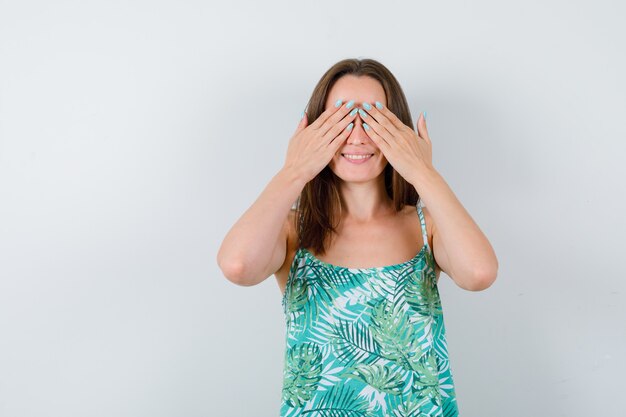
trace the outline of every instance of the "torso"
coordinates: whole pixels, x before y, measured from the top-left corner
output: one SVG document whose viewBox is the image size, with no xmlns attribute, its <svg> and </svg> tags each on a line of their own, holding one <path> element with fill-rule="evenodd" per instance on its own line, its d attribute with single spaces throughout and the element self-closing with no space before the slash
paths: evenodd
<svg viewBox="0 0 626 417">
<path fill-rule="evenodd" d="M 347 224 L 341 225 L 336 236 L 324 255 L 319 255 L 310 250 L 318 259 L 329 264 L 353 268 L 368 268 L 398 264 L 413 258 L 424 246 L 419 217 L 415 206 L 407 205 L 394 217 L 381 220 L 374 224 L 363 227 Z M 296 232 L 293 226 L 293 218 L 295 211 L 289 212 L 288 227 L 287 251 L 284 263 L 275 274 L 281 293 L 285 290 L 287 279 L 297 248 Z M 431 219 L 426 207 L 423 211 L 430 248 L 433 249 Z M 436 266 L 435 271 L 438 282 L 440 269 Z"/>
</svg>

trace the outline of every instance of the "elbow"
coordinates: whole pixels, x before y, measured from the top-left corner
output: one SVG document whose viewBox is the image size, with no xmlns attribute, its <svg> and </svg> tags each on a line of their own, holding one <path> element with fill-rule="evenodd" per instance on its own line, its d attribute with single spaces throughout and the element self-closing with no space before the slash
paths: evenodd
<svg viewBox="0 0 626 417">
<path fill-rule="evenodd" d="M 497 275 L 497 263 L 493 267 L 485 268 L 478 268 L 464 280 L 462 280 L 463 284 L 461 287 L 467 290 L 476 292 L 485 290 L 489 288 L 495 282 Z"/>
<path fill-rule="evenodd" d="M 218 265 L 222 272 L 225 278 L 236 285 L 248 287 L 253 285 L 246 277 L 246 272 L 245 265 L 241 262 L 237 261 L 225 262 L 220 262 L 218 259 Z"/>
<path fill-rule="evenodd" d="M 490 265 L 485 268 L 479 269 L 474 275 L 475 287 L 474 291 L 482 291 L 492 286 L 496 279 L 498 275 L 498 263 L 497 261 Z"/>
</svg>

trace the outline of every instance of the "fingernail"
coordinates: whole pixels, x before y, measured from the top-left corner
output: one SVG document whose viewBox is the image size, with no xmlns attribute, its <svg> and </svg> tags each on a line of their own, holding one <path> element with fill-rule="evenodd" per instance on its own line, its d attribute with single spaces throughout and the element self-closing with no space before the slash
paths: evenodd
<svg viewBox="0 0 626 417">
<path fill-rule="evenodd" d="M 352 116 L 353 116 L 357 113 L 359 109 L 357 108 L 356 108 L 352 110 L 349 115 Z"/>
<path fill-rule="evenodd" d="M 380 102 L 376 101 L 375 104 L 378 109 L 382 109 L 383 107 L 383 106 Z"/>
<path fill-rule="evenodd" d="M 371 110 L 371 108 L 372 108 L 370 104 L 366 102 L 363 102 L 363 107 L 367 110 Z"/>
<path fill-rule="evenodd" d="M 350 100 L 346 105 L 347 110 L 348 109 L 351 108 L 354 104 L 354 100 Z"/>
<path fill-rule="evenodd" d="M 363 123 L 363 126 L 365 130 L 369 130 L 370 128 L 368 124 L 367 123 Z"/>
<path fill-rule="evenodd" d="M 335 104 L 335 107 L 340 107 L 342 103 L 342 100 L 340 99 L 338 99 Z"/>
<path fill-rule="evenodd" d="M 304 116 L 305 114 L 304 110 L 301 115 L 301 120 Z"/>
<path fill-rule="evenodd" d="M 424 121 L 426 118 L 426 111 L 424 111 L 423 113 Z"/>
<path fill-rule="evenodd" d="M 351 122 L 346 128 L 347 131 L 351 131 L 353 127 L 353 123 Z"/>
<path fill-rule="evenodd" d="M 358 111 L 359 113 L 362 118 L 366 118 L 367 116 L 367 115 L 362 109 L 358 109 Z"/>
</svg>

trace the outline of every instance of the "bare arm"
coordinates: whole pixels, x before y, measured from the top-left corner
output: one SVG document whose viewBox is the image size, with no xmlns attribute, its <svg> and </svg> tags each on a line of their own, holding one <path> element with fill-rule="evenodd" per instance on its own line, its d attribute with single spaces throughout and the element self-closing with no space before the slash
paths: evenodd
<svg viewBox="0 0 626 417">
<path fill-rule="evenodd" d="M 457 198 L 441 175 L 437 172 L 432 163 L 432 144 L 423 114 L 418 118 L 416 131 L 406 125 L 389 109 L 377 106 L 367 110 L 372 114 L 371 129 L 368 134 L 381 149 L 399 174 L 414 186 L 423 202 L 432 221 L 433 251 L 436 262 L 462 289 L 478 291 L 488 288 L 497 278 L 498 263 L 494 250 L 487 238 Z"/>
<path fill-rule="evenodd" d="M 289 211 L 306 184 L 320 172 L 330 161 L 350 132 L 356 112 L 346 115 L 355 102 L 351 101 L 342 106 L 340 101 L 336 106 L 327 109 L 308 127 L 308 115 L 304 114 L 288 146 L 286 160 L 284 166 L 273 178 L 251 207 L 244 213 L 227 234 L 217 254 L 217 263 L 224 274 L 231 282 L 244 286 L 251 286 L 260 283 L 280 269 L 286 258 L 288 230 L 287 225 Z"/>
<path fill-rule="evenodd" d="M 487 238 L 463 206 L 440 174 L 435 169 L 415 181 L 416 187 L 433 221 L 433 250 L 437 265 L 452 278 L 459 287 L 472 291 L 481 291 L 492 285 L 497 275 L 498 263 L 494 250 Z"/>
<path fill-rule="evenodd" d="M 257 199 L 239 219 L 233 226 L 225 237 L 217 255 L 217 262 L 224 275 L 233 283 L 244 286 L 250 286 L 255 285 L 263 281 L 280 268 L 284 261 L 286 254 L 287 233 L 286 223 L 290 209 L 306 184 L 294 171 L 282 168 L 272 179 Z"/>
</svg>

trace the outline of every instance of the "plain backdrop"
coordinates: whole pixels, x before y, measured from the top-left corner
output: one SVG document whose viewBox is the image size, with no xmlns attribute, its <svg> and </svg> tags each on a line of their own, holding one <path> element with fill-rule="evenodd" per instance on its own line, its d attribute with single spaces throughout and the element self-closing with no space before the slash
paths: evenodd
<svg viewBox="0 0 626 417">
<path fill-rule="evenodd" d="M 625 218 L 624 178 L 626 93 L 625 3 L 616 1 L 358 1 L 273 2 L 149 1 L 1 1 L 0 6 L 0 417 L 83 416 L 277 416 L 280 405 L 285 327 L 275 277 L 253 287 L 240 287 L 225 279 L 216 263 L 216 253 L 226 233 L 283 165 L 288 142 L 316 82 L 331 65 L 344 58 L 375 58 L 390 68 L 405 90 L 414 120 L 426 109 L 435 166 L 494 246 L 500 265 L 497 281 L 483 292 L 464 291 L 443 273 L 439 284 L 460 414 L 464 417 L 619 416 L 626 372 L 626 281 L 623 270 Z"/>
</svg>

